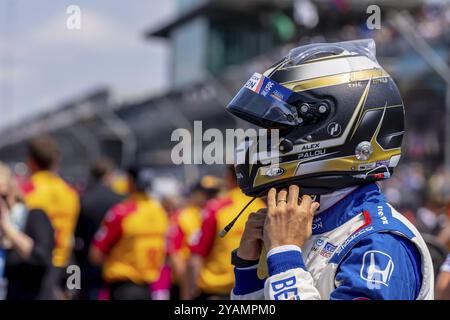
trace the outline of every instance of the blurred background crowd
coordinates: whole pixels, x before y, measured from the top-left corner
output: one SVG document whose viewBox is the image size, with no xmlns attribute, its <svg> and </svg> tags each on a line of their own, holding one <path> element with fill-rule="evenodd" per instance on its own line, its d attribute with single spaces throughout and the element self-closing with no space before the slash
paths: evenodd
<svg viewBox="0 0 450 320">
<path fill-rule="evenodd" d="M 0 4 L 4 23 L 0 34 L 3 45 L 0 80 L 2 116 L 0 127 L 0 185 L 1 203 L 0 229 L 2 248 L 0 256 L 1 296 L 13 299 L 200 299 L 225 298 L 234 283 L 229 259 L 231 250 L 237 248 L 245 217 L 225 239 L 217 238 L 217 232 L 250 200 L 237 189 L 232 168 L 221 165 L 174 165 L 171 160 L 171 133 L 179 127 L 193 131 L 193 121 L 202 120 L 203 129 L 247 128 L 247 124 L 228 115 L 223 108 L 253 72 L 265 70 L 292 48 L 302 44 L 372 38 L 377 42 L 377 59 L 395 80 L 402 94 L 406 111 L 406 134 L 403 142 L 401 163 L 392 178 L 381 184 L 389 201 L 423 233 L 433 255 L 436 276 L 450 246 L 450 19 L 450 2 L 442 0 L 377 1 L 333 0 L 183 0 L 137 1 L 134 10 L 150 17 L 148 23 L 136 35 L 141 43 L 162 45 L 163 59 L 146 64 L 153 56 L 106 58 L 115 48 L 104 48 L 105 63 L 100 71 L 106 79 L 125 79 L 122 83 L 103 86 L 99 83 L 52 107 L 40 107 L 40 100 L 33 106 L 25 105 L 18 117 L 21 91 L 15 86 L 20 75 L 7 72 L 21 61 L 15 54 L 11 29 L 20 8 L 19 1 L 2 0 Z M 70 73 L 48 78 L 41 72 L 33 85 L 48 82 L 71 85 Z M 369 29 L 367 19 L 374 11 L 367 12 L 367 7 L 376 3 L 380 9 L 380 28 Z M 68 62 L 89 76 L 89 65 L 77 62 L 77 47 L 72 50 L 74 60 Z M 98 35 L 113 38 L 127 46 L 126 33 L 104 33 Z M 155 92 L 152 84 L 161 73 L 167 79 L 164 88 Z M 142 88 L 139 93 L 121 94 L 126 84 Z M 126 59 L 137 64 L 131 76 L 125 74 Z M 81 278 L 70 278 L 77 272 L 68 272 L 67 266 L 79 266 Z M 92 9 L 86 1 L 79 1 L 82 15 Z M 70 3 L 58 3 L 63 20 L 67 17 L 65 9 Z M 58 65 L 60 59 L 51 57 L 53 66 L 64 71 L 64 64 Z M 254 203 L 246 212 L 250 212 L 262 204 Z"/>
</svg>

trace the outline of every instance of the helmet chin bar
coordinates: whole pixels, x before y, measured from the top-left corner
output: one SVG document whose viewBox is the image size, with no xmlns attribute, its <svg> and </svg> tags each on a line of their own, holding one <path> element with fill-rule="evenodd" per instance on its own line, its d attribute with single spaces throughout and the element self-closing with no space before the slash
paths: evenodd
<svg viewBox="0 0 450 320">
<path fill-rule="evenodd" d="M 289 179 L 278 182 L 274 181 L 275 182 L 256 187 L 240 186 L 242 190 L 247 196 L 254 197 L 265 197 L 270 188 L 275 188 L 278 190 L 285 189 L 294 184 L 300 187 L 300 195 L 320 195 L 332 193 L 340 189 L 370 183 L 388 178 L 393 173 L 393 169 L 389 168 L 389 175 L 385 175 L 379 173 L 355 175 L 355 172 L 328 172 L 323 175 L 312 174 L 312 175 L 301 177 L 293 177 Z"/>
</svg>

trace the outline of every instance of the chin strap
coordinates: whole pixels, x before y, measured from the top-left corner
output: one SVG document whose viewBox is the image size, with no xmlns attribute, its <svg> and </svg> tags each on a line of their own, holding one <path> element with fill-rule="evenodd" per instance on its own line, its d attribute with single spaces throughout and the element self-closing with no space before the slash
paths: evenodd
<svg viewBox="0 0 450 320">
<path fill-rule="evenodd" d="M 225 226 L 223 230 L 220 231 L 219 236 L 222 238 L 229 232 L 236 222 L 241 215 L 248 207 L 257 197 L 253 197 L 238 214 L 229 224 Z"/>
</svg>

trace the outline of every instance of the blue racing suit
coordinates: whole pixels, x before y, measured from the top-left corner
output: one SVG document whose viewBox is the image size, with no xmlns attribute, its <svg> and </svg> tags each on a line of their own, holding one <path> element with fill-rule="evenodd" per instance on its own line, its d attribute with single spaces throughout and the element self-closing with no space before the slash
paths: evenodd
<svg viewBox="0 0 450 320">
<path fill-rule="evenodd" d="M 429 252 L 421 236 L 413 225 L 387 203 L 377 184 L 373 183 L 354 188 L 341 198 L 337 195 L 329 195 L 339 198 L 332 206 L 314 216 L 312 236 L 302 248 L 292 245 L 283 246 L 273 249 L 267 253 L 267 267 L 268 275 L 262 279 L 258 278 L 257 265 L 246 268 L 235 268 L 235 286 L 231 293 L 231 299 L 272 299 L 276 300 L 291 299 L 343 299 L 347 300 L 370 299 L 433 299 L 434 283 L 433 268 Z"/>
</svg>

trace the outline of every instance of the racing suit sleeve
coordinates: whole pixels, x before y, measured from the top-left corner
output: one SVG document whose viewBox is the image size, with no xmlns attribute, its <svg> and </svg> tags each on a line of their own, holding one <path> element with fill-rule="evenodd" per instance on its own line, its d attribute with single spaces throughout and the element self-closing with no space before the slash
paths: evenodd
<svg viewBox="0 0 450 320">
<path fill-rule="evenodd" d="M 340 265 L 336 275 L 335 282 L 340 285 L 331 295 L 331 299 L 349 300 L 366 299 L 389 300 L 415 300 L 419 294 L 422 283 L 421 256 L 416 246 L 409 240 L 402 236 L 389 233 L 377 233 L 369 236 L 358 243 Z"/>
<path fill-rule="evenodd" d="M 301 250 L 298 246 L 292 245 L 286 245 L 269 250 L 267 257 L 267 263 L 269 276 L 265 283 L 264 292 L 265 299 L 270 300 L 321 300 L 319 292 L 314 286 L 313 278 L 307 269 L 304 263 Z"/>
<path fill-rule="evenodd" d="M 257 274 L 258 264 L 245 268 L 234 268 L 235 278 L 235 285 L 231 292 L 231 300 L 264 300 L 264 285 L 265 279 L 260 280 Z"/>
<path fill-rule="evenodd" d="M 356 244 L 340 264 L 335 274 L 335 290 L 331 292 L 329 299 L 350 300 L 366 299 L 399 300 L 413 300 L 418 296 L 421 285 L 421 256 L 418 250 L 412 242 L 401 236 L 388 233 L 376 233 L 366 237 Z M 314 287 L 314 282 L 303 261 L 300 248 L 284 246 L 268 251 L 268 265 L 269 277 L 265 284 L 264 294 L 266 299 L 281 300 L 289 299 L 304 300 L 314 300 L 329 297 L 321 297 L 318 290 Z"/>
</svg>

